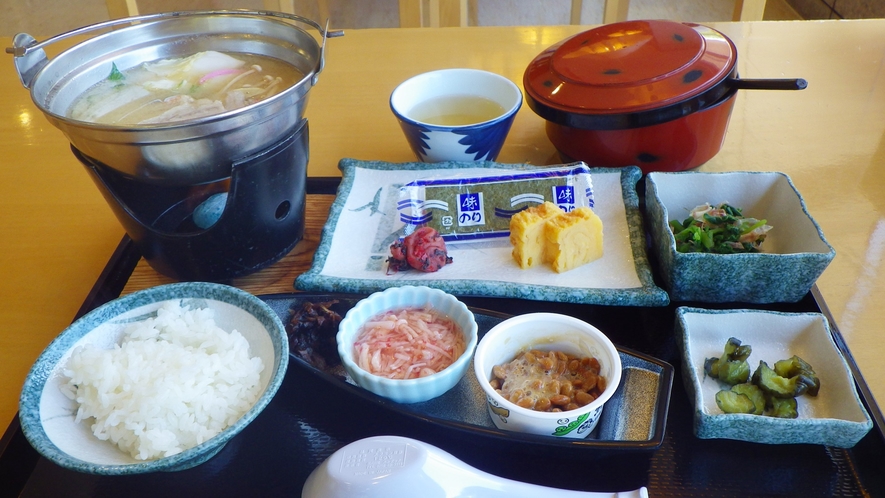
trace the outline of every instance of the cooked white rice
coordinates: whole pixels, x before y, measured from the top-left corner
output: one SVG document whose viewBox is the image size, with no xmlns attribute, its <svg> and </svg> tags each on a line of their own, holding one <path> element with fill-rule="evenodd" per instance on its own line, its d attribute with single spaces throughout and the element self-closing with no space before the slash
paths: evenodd
<svg viewBox="0 0 885 498">
<path fill-rule="evenodd" d="M 207 308 L 192 309 L 182 308 L 177 302 L 162 305 L 156 317 L 135 323 L 126 328 L 122 342 L 112 349 L 103 349 L 90 345 L 79 347 L 73 352 L 64 373 L 69 379 L 66 394 L 78 403 L 77 421 L 95 418 L 91 428 L 97 438 L 110 441 L 140 461 L 173 455 L 206 441 L 237 421 L 255 402 L 260 395 L 259 374 L 265 368 L 260 357 L 250 358 L 248 341 L 236 330 L 227 333 L 215 324 L 212 310 Z"/>
</svg>

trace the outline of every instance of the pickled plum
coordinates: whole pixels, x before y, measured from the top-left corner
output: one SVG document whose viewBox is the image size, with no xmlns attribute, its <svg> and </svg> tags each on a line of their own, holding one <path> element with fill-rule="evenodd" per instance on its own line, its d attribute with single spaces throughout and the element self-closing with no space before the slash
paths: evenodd
<svg viewBox="0 0 885 498">
<path fill-rule="evenodd" d="M 437 271 L 447 264 L 452 263 L 452 258 L 448 256 L 444 239 L 435 229 L 428 227 L 421 227 L 403 239 L 395 242 L 390 247 L 391 255 L 388 259 L 389 269 L 396 271 L 405 270 L 412 268 L 426 272 L 433 272 Z"/>
</svg>

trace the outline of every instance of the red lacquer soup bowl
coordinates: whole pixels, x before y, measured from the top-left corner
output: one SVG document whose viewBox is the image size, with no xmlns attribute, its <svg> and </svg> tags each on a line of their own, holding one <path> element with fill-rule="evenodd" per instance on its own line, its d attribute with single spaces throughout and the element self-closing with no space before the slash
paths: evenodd
<svg viewBox="0 0 885 498">
<path fill-rule="evenodd" d="M 713 157 L 721 148 L 738 89 L 800 89 L 806 86 L 805 80 L 739 80 L 737 72 L 737 51 L 733 42 L 722 33 L 703 25 L 666 21 L 629 21 L 605 25 L 578 34 L 550 47 L 536 57 L 526 69 L 523 82 L 528 106 L 546 120 L 547 135 L 565 160 L 582 160 L 590 165 L 612 167 L 637 165 L 644 171 L 678 171 L 697 167 Z"/>
</svg>

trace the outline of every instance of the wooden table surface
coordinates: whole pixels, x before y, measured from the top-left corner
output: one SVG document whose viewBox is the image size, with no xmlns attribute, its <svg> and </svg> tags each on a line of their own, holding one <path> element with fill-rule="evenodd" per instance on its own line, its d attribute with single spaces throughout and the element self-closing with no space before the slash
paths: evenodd
<svg viewBox="0 0 885 498">
<path fill-rule="evenodd" d="M 885 401 L 885 343 L 880 338 L 885 316 L 885 288 L 882 263 L 885 246 L 885 63 L 885 20 L 731 23 L 712 23 L 738 45 L 740 76 L 747 78 L 804 77 L 810 84 L 804 92 L 740 92 L 722 151 L 699 170 L 704 171 L 783 171 L 790 176 L 838 254 L 817 284 L 876 399 Z M 0 421 L 3 428 L 15 417 L 21 384 L 33 362 L 51 340 L 68 325 L 125 233 L 80 164 L 74 157 L 63 134 L 50 125 L 21 86 L 9 55 L 0 70 L 0 237 L 2 306 L 0 310 Z M 344 157 L 402 162 L 414 160 L 388 107 L 388 95 L 399 82 L 424 71 L 449 67 L 476 67 L 500 73 L 520 85 L 525 67 L 544 48 L 588 26 L 351 30 L 344 37 L 329 40 L 326 67 L 310 96 L 310 176 L 338 176 L 337 161 Z M 332 196 L 310 197 L 307 238 L 280 264 L 236 283 L 254 292 L 288 291 L 296 274 L 307 267 Z M 559 161 L 543 130 L 543 121 L 523 105 L 498 161 L 549 164 Z M 125 292 L 167 281 L 141 263 Z M 11 46 L 11 38 L 1 38 L 3 47 Z"/>
</svg>

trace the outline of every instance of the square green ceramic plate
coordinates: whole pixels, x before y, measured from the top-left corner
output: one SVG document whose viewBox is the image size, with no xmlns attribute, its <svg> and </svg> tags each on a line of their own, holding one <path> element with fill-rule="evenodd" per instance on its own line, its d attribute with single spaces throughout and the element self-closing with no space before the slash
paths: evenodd
<svg viewBox="0 0 885 498">
<path fill-rule="evenodd" d="M 658 258 L 663 283 L 673 301 L 766 303 L 795 302 L 804 297 L 835 256 L 835 251 L 826 240 L 822 231 L 807 209 L 801 196 L 787 175 L 777 172 L 703 172 L 689 171 L 673 173 L 654 172 L 646 176 L 646 208 L 652 239 L 652 246 Z M 742 209 L 745 216 L 767 221 L 772 228 L 758 253 L 722 254 L 677 252 L 674 236 L 668 224 L 670 220 L 684 221 L 694 207 L 708 203 L 717 205 L 725 202 Z"/>
<path fill-rule="evenodd" d="M 598 260 L 564 273 L 556 273 L 545 264 L 523 270 L 518 267 L 511 256 L 512 247 L 507 236 L 480 240 L 447 242 L 447 250 L 454 262 L 433 273 L 414 271 L 388 272 L 386 261 L 390 254 L 389 245 L 403 235 L 397 214 L 401 186 L 422 179 L 461 177 L 468 178 L 508 175 L 516 172 L 543 172 L 545 167 L 488 162 L 466 163 L 401 163 L 372 162 L 344 159 L 339 164 L 343 177 L 311 268 L 294 282 L 298 290 L 369 294 L 392 286 L 411 285 L 426 285 L 457 295 L 516 298 L 546 301 L 633 306 L 663 306 L 669 303 L 668 294 L 654 284 L 645 249 L 645 238 L 635 185 L 642 174 L 638 168 L 590 168 L 594 200 L 593 210 L 602 219 L 604 227 L 604 256 Z"/>
<path fill-rule="evenodd" d="M 690 398 L 694 400 L 694 427 L 696 436 L 703 439 L 720 438 L 774 444 L 804 443 L 847 448 L 853 447 L 872 427 L 872 421 L 859 399 L 851 372 L 833 340 L 827 319 L 820 313 L 790 313 L 750 310 L 710 310 L 680 306 L 676 316 L 676 337 L 682 349 L 684 383 Z M 716 405 L 715 394 L 728 385 L 705 375 L 704 362 L 706 358 L 721 356 L 726 342 L 732 336 L 753 349 L 748 360 L 752 373 L 763 360 L 771 367 L 777 361 L 798 355 L 812 366 L 822 385 L 817 396 L 802 395 L 797 398 L 798 418 L 790 419 L 748 414 L 726 414 Z"/>
</svg>

